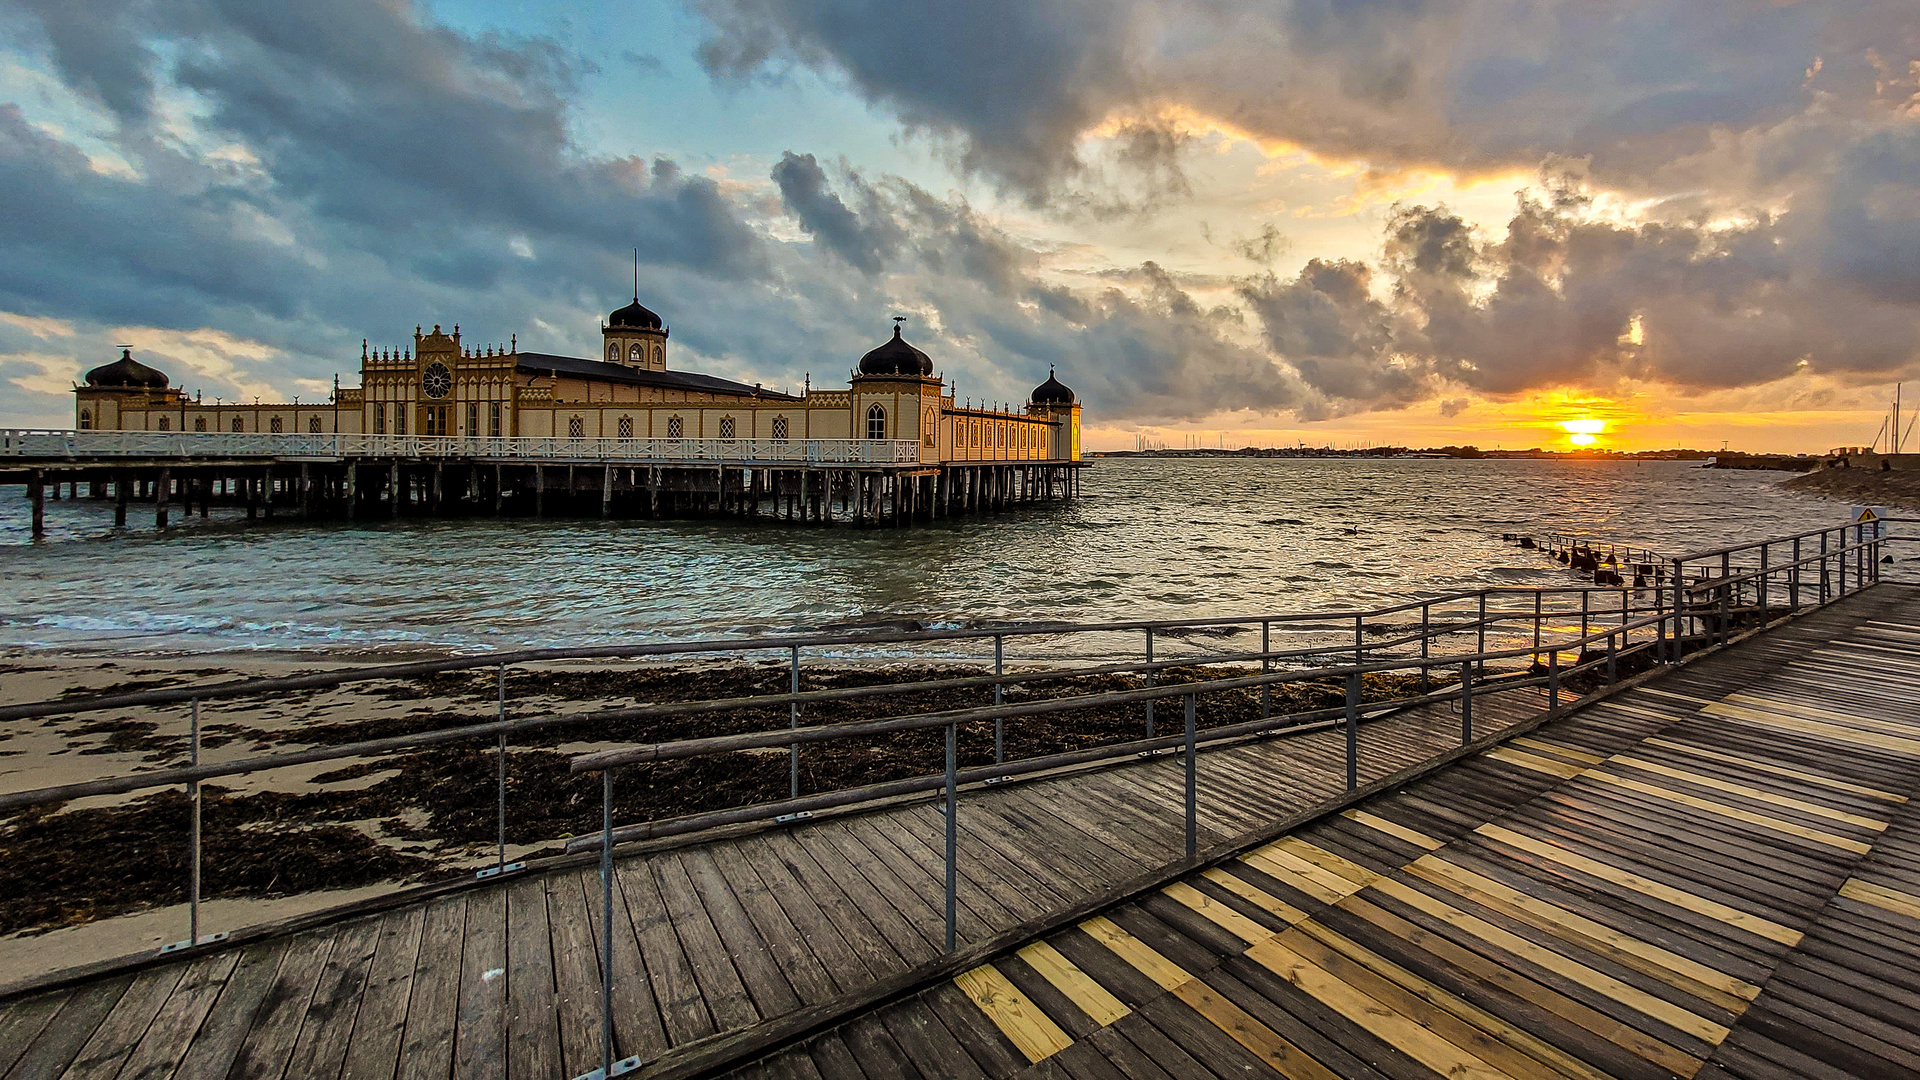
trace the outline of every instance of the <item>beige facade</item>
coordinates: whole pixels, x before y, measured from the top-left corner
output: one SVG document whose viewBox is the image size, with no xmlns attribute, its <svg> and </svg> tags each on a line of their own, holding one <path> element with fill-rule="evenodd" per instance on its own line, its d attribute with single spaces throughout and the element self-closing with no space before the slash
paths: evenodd
<svg viewBox="0 0 1920 1080">
<path fill-rule="evenodd" d="M 465 344 L 458 329 L 416 329 L 410 348 L 363 348 L 360 387 L 337 389 L 327 404 L 213 404 L 190 398 L 129 355 L 88 373 L 86 385 L 76 388 L 76 423 L 81 429 L 304 434 L 340 433 L 501 438 L 836 440 L 855 439 L 911 440 L 919 444 L 921 462 L 1071 461 L 1080 459 L 1080 404 L 1051 377 L 1019 413 L 960 408 L 939 378 L 861 361 L 881 373 L 857 373 L 848 389 L 812 390 L 799 397 L 667 366 L 667 328 L 636 301 L 603 324 L 600 360 L 521 351 L 513 338 L 506 346 Z M 906 349 L 924 362 L 926 357 L 900 340 L 894 339 L 868 356 Z"/>
</svg>

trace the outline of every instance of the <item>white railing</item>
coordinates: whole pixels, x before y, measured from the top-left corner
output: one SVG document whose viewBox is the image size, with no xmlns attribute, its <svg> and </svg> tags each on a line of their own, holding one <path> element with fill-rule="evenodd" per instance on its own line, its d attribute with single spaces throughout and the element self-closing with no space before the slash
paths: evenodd
<svg viewBox="0 0 1920 1080">
<path fill-rule="evenodd" d="M 772 464 L 910 464 L 919 462 L 919 444 L 912 440 L 809 439 L 716 439 L 504 437 L 500 438 L 342 434 L 290 434 L 0 429 L 0 459 L 163 458 L 275 458 L 298 459 L 408 458 L 538 462 Z"/>
</svg>

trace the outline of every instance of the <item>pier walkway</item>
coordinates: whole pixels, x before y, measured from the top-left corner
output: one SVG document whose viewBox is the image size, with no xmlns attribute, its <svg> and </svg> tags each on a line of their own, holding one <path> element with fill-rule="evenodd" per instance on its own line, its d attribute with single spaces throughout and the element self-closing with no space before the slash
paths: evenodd
<svg viewBox="0 0 1920 1080">
<path fill-rule="evenodd" d="M 1920 824 L 1907 805 L 1920 770 L 1920 589 L 1883 584 L 1540 724 L 1546 696 L 1532 689 L 1474 699 L 1475 746 L 1458 751 L 1460 716 L 1438 703 L 1362 725 L 1359 791 L 1346 794 L 1344 733 L 1330 729 L 1232 745 L 1200 754 L 1199 858 L 1185 860 L 1182 762 L 1172 755 L 964 792 L 960 805 L 959 950 L 944 952 L 942 814 L 928 799 L 623 851 L 616 864 L 613 1021 L 618 1055 L 640 1058 L 639 1076 L 1010 1077 L 1411 1077 L 1920 1076 Z M 185 959 L 151 958 L 0 999 L 0 1077 L 578 1077 L 600 1065 L 599 876 L 594 866 L 574 864 L 500 881 L 452 887 L 383 910 L 252 935 Z"/>
<path fill-rule="evenodd" d="M 1910 800 L 1920 776 L 1920 589 L 1887 585 L 1567 715 L 1006 953 L 916 994 L 858 1016 L 733 1074 L 743 1077 L 1012 1077 L 1579 1078 L 1621 1077 L 1888 1078 L 1920 1076 L 1920 811 Z"/>
</svg>

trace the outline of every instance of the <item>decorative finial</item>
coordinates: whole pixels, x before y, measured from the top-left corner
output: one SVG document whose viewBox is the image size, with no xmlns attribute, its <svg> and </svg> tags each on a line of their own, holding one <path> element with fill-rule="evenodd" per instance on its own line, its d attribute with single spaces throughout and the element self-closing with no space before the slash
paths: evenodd
<svg viewBox="0 0 1920 1080">
<path fill-rule="evenodd" d="M 368 348 L 369 344 L 368 339 L 363 338 L 363 349 L 362 358 L 365 362 L 369 357 Z"/>
<path fill-rule="evenodd" d="M 634 303 L 638 304 L 637 289 L 637 247 L 633 249 L 633 299 Z"/>
<path fill-rule="evenodd" d="M 514 354 L 517 354 L 517 332 L 511 335 L 510 334 L 511 345 L 511 349 Z"/>
<path fill-rule="evenodd" d="M 894 329 L 894 337 L 897 338 L 901 337 L 902 325 L 907 317 L 901 316 L 894 316 L 893 320 L 895 324 Z"/>
</svg>

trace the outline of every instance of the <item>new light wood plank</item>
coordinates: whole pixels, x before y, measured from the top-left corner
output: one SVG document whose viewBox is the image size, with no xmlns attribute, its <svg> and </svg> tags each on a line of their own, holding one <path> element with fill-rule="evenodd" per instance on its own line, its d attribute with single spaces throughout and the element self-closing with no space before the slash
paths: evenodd
<svg viewBox="0 0 1920 1080">
<path fill-rule="evenodd" d="M 1097 916 L 1079 923 L 1079 928 L 1164 989 L 1171 990 L 1192 980 L 1190 974 L 1104 916 Z"/>
<path fill-rule="evenodd" d="M 1443 841 L 1416 830 L 1378 816 L 1362 809 L 1355 808 L 1343 811 L 1343 816 L 1379 832 L 1430 851 L 1445 846 Z"/>
<path fill-rule="evenodd" d="M 1098 1025 L 1103 1027 L 1113 1023 L 1131 1011 L 1125 1005 L 1047 942 L 1039 941 L 1023 947 L 1016 954 L 1084 1012 Z"/>
<path fill-rule="evenodd" d="M 1838 791 L 1901 805 L 1909 800 L 1906 796 L 1775 764 L 1744 755 L 1732 754 L 1703 747 L 1691 743 L 1652 736 L 1645 741 L 1647 745 L 1677 751 Z"/>
<path fill-rule="evenodd" d="M 1202 877 L 1279 919 L 1288 923 L 1298 922 L 1308 917 L 1306 913 L 1260 889 L 1239 876 L 1221 868 L 1211 868 L 1202 872 Z"/>
<path fill-rule="evenodd" d="M 1850 878 L 1838 889 L 1838 894 L 1885 910 L 1916 919 L 1920 919 L 1920 895 L 1901 891 L 1855 878 Z"/>
<path fill-rule="evenodd" d="M 1161 892 L 1236 937 L 1250 943 L 1259 942 L 1271 937 L 1274 932 L 1184 882 L 1177 882 L 1163 888 Z"/>
<path fill-rule="evenodd" d="M 987 963 L 956 976 L 954 982 L 1031 1062 L 1039 1062 L 1072 1044 L 1071 1038 L 995 967 Z"/>
</svg>

